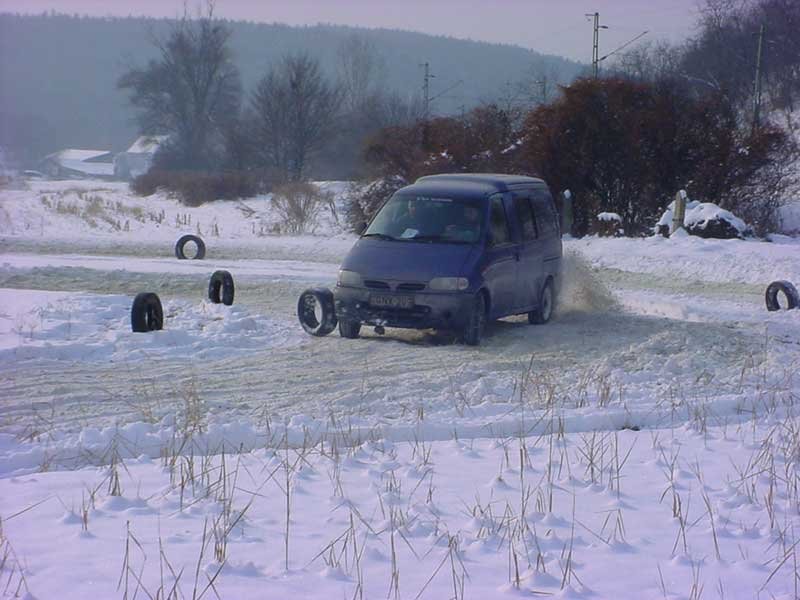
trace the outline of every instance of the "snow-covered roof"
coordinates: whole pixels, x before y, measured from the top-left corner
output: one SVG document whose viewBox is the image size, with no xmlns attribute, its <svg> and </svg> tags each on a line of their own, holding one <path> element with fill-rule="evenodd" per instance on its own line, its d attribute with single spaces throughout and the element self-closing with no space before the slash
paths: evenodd
<svg viewBox="0 0 800 600">
<path fill-rule="evenodd" d="M 82 160 L 60 159 L 58 162 L 63 168 L 91 175 L 110 176 L 114 176 L 114 166 L 112 163 L 92 162 L 87 162 Z"/>
<path fill-rule="evenodd" d="M 162 143 L 167 139 L 167 136 L 140 136 L 127 151 L 128 153 L 147 154 L 154 154 Z"/>
<path fill-rule="evenodd" d="M 110 155 L 110 151 L 104 150 L 74 149 L 65 149 L 49 155 L 45 158 L 51 158 L 63 163 L 63 161 L 86 161 L 106 155 Z"/>
</svg>

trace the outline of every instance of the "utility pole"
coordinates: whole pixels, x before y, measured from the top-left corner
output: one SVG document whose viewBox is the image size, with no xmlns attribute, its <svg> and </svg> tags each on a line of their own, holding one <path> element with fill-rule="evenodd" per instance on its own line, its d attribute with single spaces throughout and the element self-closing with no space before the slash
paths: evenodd
<svg viewBox="0 0 800 600">
<path fill-rule="evenodd" d="M 513 107 L 514 99 L 515 101 L 514 95 L 512 92 L 512 82 L 508 79 L 505 84 L 505 95 L 501 100 L 505 107 L 506 114 L 510 115 Z"/>
<path fill-rule="evenodd" d="M 427 123 L 430 117 L 430 106 L 431 102 L 430 91 L 430 79 L 436 77 L 430 73 L 430 65 L 427 61 L 423 63 L 424 71 L 423 95 L 424 99 L 424 119 Z"/>
<path fill-rule="evenodd" d="M 543 76 L 543 78 L 539 80 L 532 82 L 534 85 L 537 84 L 540 86 L 539 103 L 544 105 L 547 101 L 548 92 L 547 94 L 548 85 L 548 80 L 546 76 Z"/>
<path fill-rule="evenodd" d="M 434 76 L 430 71 L 430 65 L 427 61 L 420 66 L 424 66 L 423 94 L 424 110 L 422 128 L 422 138 L 421 143 L 423 148 L 427 148 L 429 137 L 430 106 L 432 101 L 430 93 L 430 81 Z"/>
<path fill-rule="evenodd" d="M 599 12 L 589 13 L 585 14 L 586 17 L 593 17 L 593 47 L 592 58 L 593 76 L 595 79 L 598 77 L 600 57 L 599 56 L 599 29 L 608 29 L 608 27 L 599 23 Z"/>
<path fill-rule="evenodd" d="M 754 90 L 753 123 L 752 128 L 754 134 L 759 126 L 762 92 L 761 80 L 762 68 L 763 45 L 765 33 L 766 25 L 762 23 L 760 27 L 757 51 L 756 67 L 754 85 Z"/>
</svg>

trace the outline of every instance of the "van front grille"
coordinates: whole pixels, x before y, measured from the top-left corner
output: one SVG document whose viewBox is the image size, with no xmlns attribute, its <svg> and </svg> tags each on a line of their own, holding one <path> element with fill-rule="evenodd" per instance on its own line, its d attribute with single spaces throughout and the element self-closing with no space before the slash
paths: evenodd
<svg viewBox="0 0 800 600">
<path fill-rule="evenodd" d="M 425 284 L 421 283 L 399 283 L 396 289 L 399 291 L 420 291 L 425 289 Z"/>
<path fill-rule="evenodd" d="M 385 281 L 373 280 L 364 280 L 364 284 L 367 288 L 376 289 L 389 290 L 390 288 L 389 284 Z"/>
</svg>

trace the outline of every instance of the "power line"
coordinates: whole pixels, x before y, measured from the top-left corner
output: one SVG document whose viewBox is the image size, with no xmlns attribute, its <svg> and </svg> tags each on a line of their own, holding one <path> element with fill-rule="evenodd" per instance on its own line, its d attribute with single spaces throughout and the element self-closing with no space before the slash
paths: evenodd
<svg viewBox="0 0 800 600">
<path fill-rule="evenodd" d="M 618 52 L 636 41 L 641 38 L 649 32 L 646 30 L 627 42 L 620 46 L 616 49 L 600 58 L 597 62 L 602 61 Z"/>
</svg>

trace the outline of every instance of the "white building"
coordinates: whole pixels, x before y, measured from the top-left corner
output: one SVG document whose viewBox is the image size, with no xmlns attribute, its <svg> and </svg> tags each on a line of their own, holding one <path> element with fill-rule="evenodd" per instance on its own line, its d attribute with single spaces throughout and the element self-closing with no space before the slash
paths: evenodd
<svg viewBox="0 0 800 600">
<path fill-rule="evenodd" d="M 114 179 L 114 157 L 110 151 L 100 150 L 74 149 L 65 149 L 47 156 L 39 163 L 39 170 L 51 178 L 60 179 L 83 178 L 93 178 Z"/>
<path fill-rule="evenodd" d="M 126 152 L 119 153 L 114 160 L 114 175 L 119 179 L 132 179 L 147 172 L 152 164 L 153 158 L 161 145 L 167 138 L 167 136 L 140 136 Z"/>
</svg>

